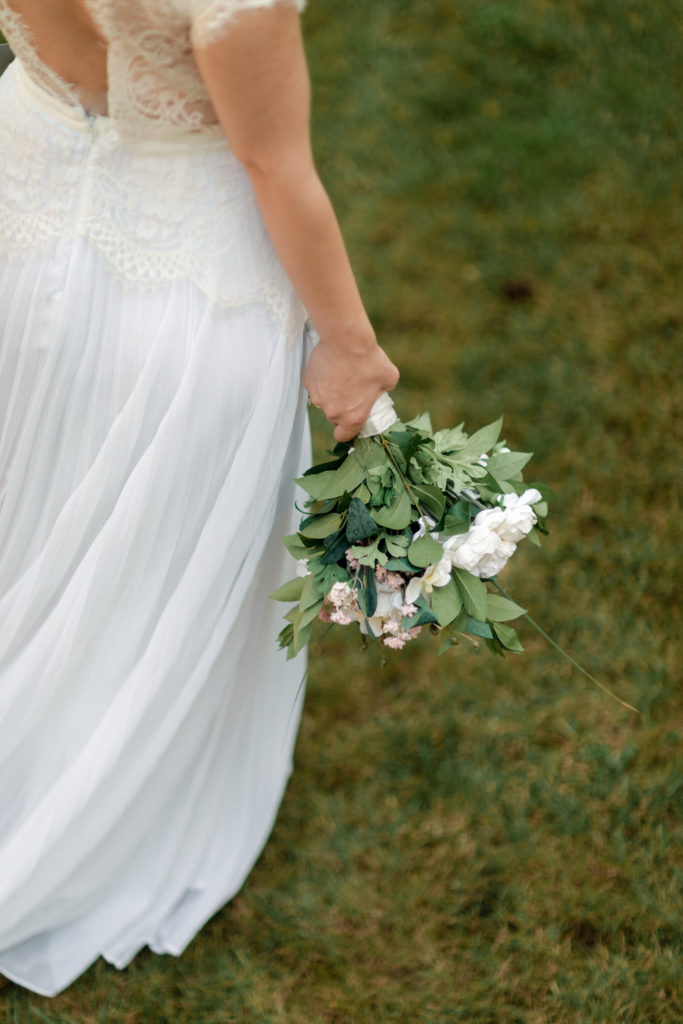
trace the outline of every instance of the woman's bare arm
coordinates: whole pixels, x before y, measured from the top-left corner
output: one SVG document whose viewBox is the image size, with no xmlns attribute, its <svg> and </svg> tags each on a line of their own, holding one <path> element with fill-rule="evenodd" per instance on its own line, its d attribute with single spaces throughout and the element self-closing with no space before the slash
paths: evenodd
<svg viewBox="0 0 683 1024">
<path fill-rule="evenodd" d="M 216 42 L 195 51 L 197 63 L 231 147 L 249 173 L 264 220 L 279 257 L 322 338 L 309 361 L 305 382 L 311 398 L 336 426 L 335 437 L 339 440 L 351 439 L 366 419 L 372 403 L 383 390 L 391 390 L 398 382 L 398 371 L 378 345 L 357 288 L 334 212 L 314 166 L 309 133 L 310 86 L 297 13 L 293 5 L 283 1 L 270 7 L 241 13 Z"/>
</svg>

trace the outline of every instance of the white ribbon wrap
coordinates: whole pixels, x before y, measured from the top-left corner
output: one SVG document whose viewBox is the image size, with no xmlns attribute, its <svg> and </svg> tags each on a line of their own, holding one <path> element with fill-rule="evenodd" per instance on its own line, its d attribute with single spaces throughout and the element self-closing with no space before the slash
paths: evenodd
<svg viewBox="0 0 683 1024">
<path fill-rule="evenodd" d="M 383 432 L 395 423 L 398 419 L 392 399 L 387 392 L 383 392 L 376 400 L 371 408 L 369 416 L 364 425 L 358 433 L 358 437 L 371 437 Z M 313 349 L 320 339 L 314 325 L 311 320 L 307 319 L 304 326 L 305 358 L 307 362 Z"/>
<path fill-rule="evenodd" d="M 358 433 L 358 437 L 370 437 L 384 432 L 398 420 L 393 401 L 389 393 L 383 392 L 376 400 L 371 409 L 370 414 L 364 425 Z"/>
</svg>

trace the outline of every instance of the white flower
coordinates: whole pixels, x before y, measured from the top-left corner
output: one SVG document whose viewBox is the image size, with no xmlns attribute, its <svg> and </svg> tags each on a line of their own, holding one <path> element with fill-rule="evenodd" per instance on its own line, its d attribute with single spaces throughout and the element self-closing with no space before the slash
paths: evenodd
<svg viewBox="0 0 683 1024">
<path fill-rule="evenodd" d="M 520 496 L 513 494 L 506 494 L 503 499 L 503 506 L 504 522 L 495 528 L 503 540 L 516 543 L 523 539 L 532 529 L 537 520 L 536 515 L 531 506 L 542 499 L 539 491 L 533 488 L 527 490 Z"/>
<path fill-rule="evenodd" d="M 393 620 L 400 622 L 402 616 L 401 609 L 404 603 L 402 591 L 393 588 L 386 584 L 378 583 L 376 587 L 377 595 L 377 603 L 374 615 L 367 620 L 370 630 L 375 637 L 382 636 L 386 621 Z M 368 632 L 364 619 L 361 623 L 361 632 Z"/>
<path fill-rule="evenodd" d="M 432 529 L 436 524 L 435 520 L 428 515 L 425 515 L 420 518 L 418 527 L 413 532 L 412 540 L 414 541 L 426 535 L 427 531 Z M 438 535 L 430 531 L 430 536 L 435 537 Z"/>
<path fill-rule="evenodd" d="M 531 488 L 524 491 L 521 497 L 513 493 L 504 495 L 502 504 L 504 508 L 512 507 L 518 504 L 533 505 L 542 500 L 542 494 L 535 488 Z"/>
<path fill-rule="evenodd" d="M 516 545 L 504 540 L 495 529 L 490 529 L 487 520 L 477 522 L 483 513 L 479 513 L 474 524 L 467 533 L 447 538 L 443 546 L 453 566 L 464 570 L 484 579 L 493 577 L 500 572 L 516 549 Z M 502 510 L 484 510 L 488 512 L 500 511 L 502 520 Z M 489 516 L 489 520 L 498 521 Z"/>
<path fill-rule="evenodd" d="M 411 578 L 406 588 L 405 595 L 405 604 L 413 604 L 421 594 L 431 594 L 434 587 L 441 587 L 448 584 L 451 574 L 451 559 L 445 551 L 439 562 L 428 566 L 422 576 Z"/>
<path fill-rule="evenodd" d="M 477 513 L 474 522 L 474 527 L 477 527 L 495 531 L 505 521 L 505 512 L 499 508 L 488 508 Z"/>
</svg>

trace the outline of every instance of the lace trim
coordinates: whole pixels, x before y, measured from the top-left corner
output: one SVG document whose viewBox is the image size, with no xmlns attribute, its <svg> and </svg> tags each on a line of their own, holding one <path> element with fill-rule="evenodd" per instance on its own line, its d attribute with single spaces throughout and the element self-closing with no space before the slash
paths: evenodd
<svg viewBox="0 0 683 1024">
<path fill-rule="evenodd" d="M 33 80 L 39 84 L 51 95 L 57 97 L 71 106 L 80 106 L 77 91 L 50 68 L 39 58 L 36 47 L 27 26 L 20 15 L 4 0 L 0 0 L 0 26 L 14 54 L 22 63 Z"/>
<path fill-rule="evenodd" d="M 89 13 L 108 44 L 108 109 L 110 117 L 128 138 L 141 138 L 157 131 L 172 128 L 182 132 L 200 132 L 217 124 L 217 118 L 193 57 L 193 45 L 206 45 L 217 38 L 236 15 L 245 10 L 268 7 L 279 2 L 293 3 L 301 11 L 307 0 L 86 0 Z M 33 80 L 52 96 L 73 107 L 82 108 L 77 89 L 41 61 L 25 22 L 6 0 L 0 0 L 0 24 L 13 50 Z"/>
<path fill-rule="evenodd" d="M 224 32 L 229 23 L 239 14 L 244 11 L 270 7 L 276 3 L 283 2 L 294 3 L 300 13 L 306 5 L 306 0 L 208 0 L 190 0 L 190 5 L 192 20 L 192 41 L 195 46 L 202 47 L 209 45 L 217 40 Z"/>
<path fill-rule="evenodd" d="M 99 252 L 119 280 L 138 288 L 155 287 L 190 279 L 213 303 L 224 308 L 238 308 L 262 301 L 291 338 L 302 331 L 304 311 L 271 244 L 246 172 L 224 141 L 185 147 L 175 142 L 149 144 L 124 142 L 105 117 L 96 119 L 90 131 L 76 131 L 28 105 L 15 85 L 14 67 L 0 79 L 0 258 L 25 260 L 56 252 L 56 247 L 77 237 L 87 239 Z"/>
</svg>

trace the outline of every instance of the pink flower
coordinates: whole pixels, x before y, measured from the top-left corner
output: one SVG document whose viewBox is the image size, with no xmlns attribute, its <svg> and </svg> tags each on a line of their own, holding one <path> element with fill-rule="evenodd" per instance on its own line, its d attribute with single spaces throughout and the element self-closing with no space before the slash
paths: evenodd
<svg viewBox="0 0 683 1024">
<path fill-rule="evenodd" d="M 355 572 L 359 566 L 359 562 L 353 555 L 350 547 L 345 554 L 347 564 L 350 570 Z"/>
<path fill-rule="evenodd" d="M 393 649 L 402 649 L 405 645 L 405 641 L 402 637 L 398 636 L 386 636 L 383 641 L 385 645 Z"/>
</svg>

